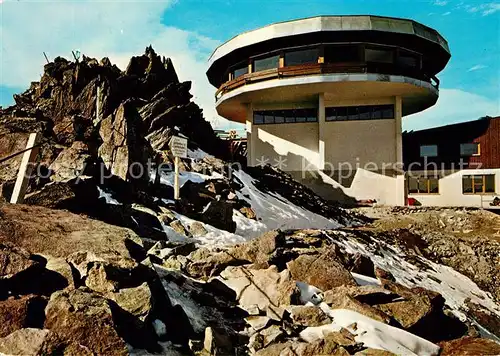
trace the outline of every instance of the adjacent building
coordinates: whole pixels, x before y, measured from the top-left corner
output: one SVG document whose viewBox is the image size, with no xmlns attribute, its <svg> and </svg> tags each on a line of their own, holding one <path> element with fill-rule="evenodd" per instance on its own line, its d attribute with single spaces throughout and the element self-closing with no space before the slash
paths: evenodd
<svg viewBox="0 0 500 356">
<path fill-rule="evenodd" d="M 485 117 L 477 120 L 418 131 L 403 132 L 403 146 L 406 175 L 408 201 L 412 204 L 434 206 L 464 206 L 479 207 L 491 209 L 500 209 L 500 133 L 500 117 Z"/>
<path fill-rule="evenodd" d="M 248 147 L 247 161 L 250 166 L 272 164 L 288 172 L 327 198 L 344 201 L 372 199 L 382 204 L 403 205 L 406 200 L 406 186 L 403 165 L 403 141 L 401 121 L 403 117 L 426 109 L 435 104 L 439 95 L 439 81 L 436 76 L 446 65 L 451 57 L 447 42 L 437 31 L 412 20 L 373 16 L 321 16 L 274 24 L 238 35 L 217 48 L 210 58 L 207 76 L 211 84 L 216 87 L 216 107 L 219 114 L 230 120 L 246 124 Z"/>
</svg>

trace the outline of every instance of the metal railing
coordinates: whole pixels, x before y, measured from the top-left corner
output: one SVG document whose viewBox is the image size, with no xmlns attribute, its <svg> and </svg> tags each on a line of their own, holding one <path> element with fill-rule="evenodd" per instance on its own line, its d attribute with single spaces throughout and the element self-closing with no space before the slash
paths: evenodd
<svg viewBox="0 0 500 356">
<path fill-rule="evenodd" d="M 305 76 L 326 74 L 343 73 L 372 73 L 386 75 L 403 75 L 430 83 L 434 88 L 439 89 L 439 80 L 437 77 L 428 75 L 420 71 L 402 68 L 392 64 L 388 64 L 364 62 L 352 62 L 348 63 L 317 63 L 276 68 L 255 72 L 245 74 L 222 84 L 215 94 L 216 101 L 221 95 L 248 84 L 274 79 Z"/>
</svg>

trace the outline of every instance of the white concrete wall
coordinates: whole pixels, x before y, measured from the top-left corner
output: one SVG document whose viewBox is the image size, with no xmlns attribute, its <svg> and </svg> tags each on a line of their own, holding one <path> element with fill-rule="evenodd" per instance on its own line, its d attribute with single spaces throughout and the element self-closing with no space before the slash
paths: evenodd
<svg viewBox="0 0 500 356">
<path fill-rule="evenodd" d="M 500 169 L 480 169 L 476 170 L 462 170 L 444 177 L 439 180 L 439 194 L 408 194 L 408 198 L 414 198 L 424 206 L 460 206 L 475 207 L 492 208 L 488 205 L 493 199 L 496 196 L 500 197 Z M 479 194 L 463 194 L 462 189 L 462 175 L 479 175 L 481 174 L 495 174 L 495 193 L 481 195 Z"/>
<path fill-rule="evenodd" d="M 306 167 L 310 170 L 325 170 L 323 182 L 335 189 L 341 189 L 346 195 L 359 200 L 376 200 L 378 204 L 393 205 L 405 205 L 405 184 L 403 175 L 395 176 L 391 166 L 402 156 L 401 137 L 401 128 L 396 127 L 401 124 L 401 100 L 396 97 L 356 100 L 340 100 L 330 93 L 328 95 L 320 94 L 316 105 L 318 109 L 318 123 L 269 124 L 253 125 L 253 111 L 314 107 L 313 104 L 252 104 L 247 107 L 247 135 L 249 146 L 247 161 L 250 166 L 257 166 L 263 163 L 278 165 L 281 159 L 283 171 L 298 172 L 303 171 Z M 334 106 L 382 105 L 385 104 L 395 104 L 395 119 L 330 122 L 325 121 L 325 107 Z M 329 171 L 347 167 L 344 163 L 349 163 L 355 176 L 349 188 L 342 186 L 328 176 Z M 386 174 L 380 174 L 369 170 L 380 170 L 386 168 Z"/>
<path fill-rule="evenodd" d="M 350 186 L 351 187 L 344 187 L 336 181 L 325 172 L 321 172 L 321 178 L 325 184 L 330 184 L 333 188 L 342 190 L 344 194 L 357 200 L 375 200 L 377 205 L 404 205 L 404 175 L 394 176 L 388 176 L 369 171 L 362 169 L 358 169 Z"/>
<path fill-rule="evenodd" d="M 253 119 L 253 111 L 264 110 L 293 109 L 291 108 L 310 108 L 314 106 L 303 104 L 284 104 L 272 106 L 270 105 L 260 106 L 254 105 L 248 109 L 247 128 L 247 136 L 251 152 L 247 159 L 249 166 L 259 166 L 261 162 L 265 162 L 274 166 L 278 165 L 281 159 L 281 169 L 285 171 L 300 171 L 309 165 L 309 169 L 317 169 L 320 161 L 319 153 L 318 126 L 318 122 L 312 123 L 264 124 L 255 125 L 248 121 Z"/>
<path fill-rule="evenodd" d="M 369 120 L 329 122 L 325 122 L 322 129 L 322 135 L 325 141 L 325 169 L 339 169 L 339 165 L 343 163 L 356 167 L 365 168 L 369 170 L 374 170 L 374 165 L 368 162 L 376 164 L 378 169 L 382 169 L 382 163 L 394 163 L 397 159 L 397 132 L 395 119 L 384 119 L 382 120 Z M 348 100 L 336 99 L 325 100 L 325 107 L 337 107 L 346 106 L 369 105 L 395 104 L 395 97 L 386 97 L 388 98 Z"/>
</svg>

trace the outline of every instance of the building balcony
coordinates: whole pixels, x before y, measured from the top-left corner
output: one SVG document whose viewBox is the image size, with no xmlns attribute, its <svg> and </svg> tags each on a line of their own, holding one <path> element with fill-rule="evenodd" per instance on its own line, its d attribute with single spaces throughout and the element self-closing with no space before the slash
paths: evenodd
<svg viewBox="0 0 500 356">
<path fill-rule="evenodd" d="M 384 75 L 391 75 L 407 77 L 426 82 L 430 84 L 437 90 L 439 89 L 439 80 L 436 76 L 427 74 L 420 71 L 388 64 L 364 62 L 347 62 L 345 63 L 318 63 L 299 65 L 295 65 L 268 69 L 260 71 L 243 74 L 236 78 L 223 83 L 216 92 L 215 97 L 217 102 L 224 95 L 236 89 L 246 85 L 269 80 L 287 78 L 300 77 L 330 74 L 350 74 L 354 73 L 361 74 L 367 74 L 365 73 Z"/>
</svg>

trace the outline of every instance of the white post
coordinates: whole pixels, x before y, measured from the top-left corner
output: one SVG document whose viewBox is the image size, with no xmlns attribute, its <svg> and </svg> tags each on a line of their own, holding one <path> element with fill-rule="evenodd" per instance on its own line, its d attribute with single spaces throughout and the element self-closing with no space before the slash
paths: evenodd
<svg viewBox="0 0 500 356">
<path fill-rule="evenodd" d="M 175 167 L 174 186 L 174 198 L 175 200 L 179 200 L 180 196 L 179 177 L 179 170 L 180 158 L 176 156 L 175 159 Z"/>
<path fill-rule="evenodd" d="M 26 147 L 27 151 L 23 155 L 18 173 L 17 178 L 12 194 L 10 202 L 16 204 L 23 203 L 30 176 L 32 172 L 33 167 L 31 163 L 33 163 L 38 153 L 38 147 L 33 148 L 39 141 L 41 134 L 39 133 L 32 133 L 29 137 Z"/>
</svg>

